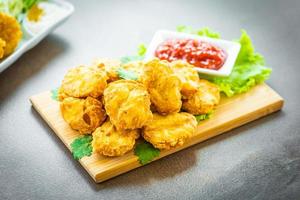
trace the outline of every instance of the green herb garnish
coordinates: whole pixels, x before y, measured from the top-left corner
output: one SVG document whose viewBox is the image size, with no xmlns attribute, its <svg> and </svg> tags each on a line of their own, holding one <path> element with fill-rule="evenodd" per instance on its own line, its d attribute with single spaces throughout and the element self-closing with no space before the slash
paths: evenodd
<svg viewBox="0 0 300 200">
<path fill-rule="evenodd" d="M 51 90 L 51 98 L 54 100 L 59 101 L 58 96 L 58 94 L 59 88 L 58 88 Z"/>
<path fill-rule="evenodd" d="M 142 142 L 136 145 L 134 152 L 135 154 L 138 158 L 141 165 L 144 165 L 150 162 L 155 158 L 159 156 L 160 152 L 160 150 L 154 147 L 153 146 L 153 145 L 145 141 L 142 141 Z"/>
<path fill-rule="evenodd" d="M 210 113 L 198 115 L 195 115 L 195 117 L 198 123 L 201 121 L 206 120 L 211 118 L 212 114 L 212 112 Z"/>
<path fill-rule="evenodd" d="M 120 58 L 121 63 L 124 64 L 134 61 L 141 61 L 145 58 L 143 56 L 135 55 L 133 56 L 125 56 Z"/>
<path fill-rule="evenodd" d="M 138 80 L 138 77 L 136 73 L 132 71 L 123 69 L 124 68 L 119 68 L 117 71 L 118 76 L 123 79 L 128 80 Z"/>
<path fill-rule="evenodd" d="M 82 158 L 83 157 L 92 155 L 92 139 L 93 139 L 91 135 L 87 135 L 74 139 L 73 142 L 71 144 L 71 148 L 74 159 L 78 160 Z"/>
</svg>

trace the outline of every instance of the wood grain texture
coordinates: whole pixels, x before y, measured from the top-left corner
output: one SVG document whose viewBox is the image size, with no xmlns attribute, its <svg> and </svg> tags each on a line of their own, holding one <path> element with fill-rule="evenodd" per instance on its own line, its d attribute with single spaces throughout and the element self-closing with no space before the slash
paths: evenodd
<svg viewBox="0 0 300 200">
<path fill-rule="evenodd" d="M 211 119 L 199 123 L 196 133 L 187 143 L 180 147 L 165 151 L 162 151 L 160 155 L 156 160 L 185 148 L 213 137 L 226 132 L 232 129 L 281 109 L 283 105 L 283 99 L 273 90 L 267 84 L 262 84 L 255 87 L 245 94 L 238 95 L 230 98 L 222 97 L 220 104 L 214 113 Z M 101 182 L 138 167 L 141 166 L 132 151 L 123 156 L 114 158 L 109 158 L 95 154 L 89 157 L 85 157 L 80 160 L 78 160 L 96 182 Z M 59 102 L 52 99 L 49 91 L 32 96 L 30 99 L 32 105 L 53 130 L 66 146 L 69 150 L 72 141 L 79 136 L 79 133 L 71 129 L 67 123 L 62 118 L 59 107 Z"/>
</svg>

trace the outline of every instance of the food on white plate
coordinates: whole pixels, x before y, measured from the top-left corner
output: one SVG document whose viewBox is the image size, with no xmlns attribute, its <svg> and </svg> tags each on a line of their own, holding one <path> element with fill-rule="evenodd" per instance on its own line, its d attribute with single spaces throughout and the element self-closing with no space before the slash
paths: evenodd
<svg viewBox="0 0 300 200">
<path fill-rule="evenodd" d="M 195 133 L 197 125 L 197 121 L 195 117 L 191 114 L 183 112 L 179 113 L 175 113 L 164 116 L 163 115 L 155 114 L 153 115 L 153 119 L 148 123 L 144 127 L 142 131 L 142 135 L 146 141 L 150 142 L 153 146 L 159 149 L 169 149 L 174 147 L 181 146 Z"/>
<path fill-rule="evenodd" d="M 33 5 L 29 11 L 28 10 L 27 17 L 28 21 L 33 22 L 38 22 L 45 13 L 44 9 L 42 9 L 39 5 L 35 4 L 36 5 Z"/>
<path fill-rule="evenodd" d="M 71 97 L 75 97 L 79 98 L 88 97 L 88 96 L 96 98 L 102 95 L 107 85 L 107 80 L 108 78 L 105 71 L 102 69 L 100 69 L 93 67 L 80 66 L 75 68 L 70 69 L 64 77 L 59 92 L 59 99 L 63 99 L 68 96 Z"/>
<path fill-rule="evenodd" d="M 130 80 L 119 80 L 114 82 L 108 84 L 108 85 L 104 92 L 104 102 L 106 111 L 112 123 L 118 130 L 129 129 L 133 129 L 142 128 L 148 121 L 152 119 L 152 114 L 150 108 L 150 96 L 144 86 L 136 81 Z"/>
<path fill-rule="evenodd" d="M 0 59 L 2 59 L 7 56 L 14 52 L 14 51 L 18 45 L 22 37 L 22 34 L 21 27 L 18 21 L 13 17 L 3 12 L 0 12 Z"/>
<path fill-rule="evenodd" d="M 46 29 L 54 24 L 62 18 L 67 14 L 64 8 L 61 7 L 56 4 L 50 2 L 42 1 L 33 5 L 28 11 L 24 20 L 24 28 L 32 34 L 37 34 Z"/>
<path fill-rule="evenodd" d="M 105 122 L 92 133 L 93 137 L 92 145 L 93 147 L 93 151 L 102 155 L 111 157 L 114 156 L 121 156 L 133 149 L 136 140 L 139 136 L 139 132 L 137 129 L 131 130 L 117 130 L 115 126 L 108 120 Z"/>
<path fill-rule="evenodd" d="M 5 48 L 6 42 L 2 39 L 0 38 L 0 60 L 4 55 Z"/>
<path fill-rule="evenodd" d="M 161 114 L 165 115 L 171 113 L 175 113 L 180 111 L 182 103 L 180 89 L 181 91 L 181 83 L 180 79 L 176 76 L 170 66 L 170 63 L 166 61 L 161 61 L 157 59 L 153 59 L 145 63 L 144 68 L 143 77 L 142 75 L 142 80 L 148 91 L 150 95 L 151 102 L 155 108 L 155 110 Z"/>
<path fill-rule="evenodd" d="M 218 86 L 204 79 L 202 79 L 198 81 L 197 92 L 186 96 L 186 97 L 183 101 L 182 109 L 194 115 L 198 115 L 211 113 L 219 103 L 220 101 L 220 91 Z"/>
<path fill-rule="evenodd" d="M 82 99 L 71 97 L 66 97 L 68 98 L 64 98 L 60 105 L 61 112 L 64 119 L 70 126 L 73 129 L 78 131 L 83 134 L 89 134 L 91 133 L 98 127 L 103 123 L 106 117 L 106 114 L 102 104 L 101 101 L 91 97 L 87 97 L 86 99 Z"/>
</svg>

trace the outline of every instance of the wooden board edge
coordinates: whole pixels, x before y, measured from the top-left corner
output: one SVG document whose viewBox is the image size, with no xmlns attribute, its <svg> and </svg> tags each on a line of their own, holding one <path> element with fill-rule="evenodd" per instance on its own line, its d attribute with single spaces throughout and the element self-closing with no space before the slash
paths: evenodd
<svg viewBox="0 0 300 200">
<path fill-rule="evenodd" d="M 154 161 L 158 160 L 164 157 L 182 150 L 186 148 L 190 147 L 206 140 L 210 139 L 227 132 L 235 128 L 236 128 L 263 117 L 280 110 L 282 109 L 284 102 L 284 101 L 278 94 L 278 100 L 269 105 L 273 108 L 268 110 L 264 108 L 258 109 L 253 111 L 253 112 L 243 116 L 243 120 L 237 125 L 236 120 L 232 120 L 228 122 L 230 125 L 225 131 L 221 131 L 209 130 L 206 132 L 205 137 L 201 137 L 192 141 L 186 143 L 182 146 L 167 151 L 163 151 L 159 154 L 161 155 L 150 162 L 150 163 Z M 145 166 L 140 164 L 137 158 L 133 158 L 127 161 L 126 164 L 122 163 L 117 167 L 112 168 L 107 170 L 104 172 L 92 173 L 94 172 L 89 172 L 92 176 L 96 183 L 100 183 L 117 176 L 124 173 L 128 172 L 139 167 L 143 166 Z M 253 115 L 254 112 L 258 112 L 260 114 L 256 115 L 258 114 Z"/>
</svg>

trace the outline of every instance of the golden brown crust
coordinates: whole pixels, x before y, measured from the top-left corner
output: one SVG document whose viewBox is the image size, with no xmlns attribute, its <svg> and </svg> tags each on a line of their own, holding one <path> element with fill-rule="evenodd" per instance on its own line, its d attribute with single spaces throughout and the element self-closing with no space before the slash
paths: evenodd
<svg viewBox="0 0 300 200">
<path fill-rule="evenodd" d="M 206 80 L 202 79 L 198 82 L 198 88 L 197 92 L 188 96 L 187 97 L 187 98 L 183 100 L 183 104 L 182 109 L 194 115 L 205 114 L 212 112 L 219 103 L 220 99 L 220 92 L 218 86 Z"/>
<path fill-rule="evenodd" d="M 181 92 L 180 94 L 181 84 L 180 79 L 174 74 L 167 61 L 161 61 L 157 59 L 153 59 L 145 64 L 144 69 L 144 73 L 142 79 L 143 83 L 147 88 L 150 95 L 151 101 L 156 110 L 161 114 L 167 114 L 172 113 L 179 112 L 182 104 L 181 99 Z"/>
<path fill-rule="evenodd" d="M 64 119 L 70 126 L 72 129 L 77 130 L 81 133 L 85 134 L 89 134 L 102 124 L 106 117 L 105 111 L 102 104 L 99 100 L 96 99 L 91 97 L 87 97 L 86 99 L 82 99 L 70 97 L 66 97 L 68 98 L 64 98 L 60 105 L 61 112 Z"/>
<path fill-rule="evenodd" d="M 194 116 L 188 113 L 183 112 L 171 114 L 164 116 L 157 114 L 153 114 L 153 120 L 148 123 L 143 127 L 142 135 L 146 141 L 150 142 L 154 147 L 161 149 L 168 149 L 179 146 L 183 145 L 187 139 L 193 135 L 195 131 L 197 126 L 197 122 Z"/>
<path fill-rule="evenodd" d="M 92 140 L 93 151 L 106 156 L 119 156 L 123 155 L 132 149 L 133 149 L 135 142 L 139 135 L 138 130 L 117 130 L 109 120 L 108 120 L 104 123 L 98 128 L 93 132 L 93 142 Z"/>
<path fill-rule="evenodd" d="M 105 88 L 106 88 L 107 84 L 107 77 L 105 71 L 92 67 L 78 66 L 80 67 L 73 68 L 68 71 L 63 80 L 62 83 L 59 93 L 59 98 L 62 99 L 66 97 L 66 96 L 73 97 L 81 98 L 88 97 L 88 96 L 96 98 L 102 95 Z"/>
<path fill-rule="evenodd" d="M 0 59 L 4 57 L 4 54 L 6 43 L 3 39 L 0 38 Z"/>
<path fill-rule="evenodd" d="M 3 57 L 5 57 L 11 54 L 15 49 L 20 41 L 22 37 L 22 34 L 21 27 L 18 21 L 13 17 L 2 12 L 0 12 L 0 38 L 5 41 L 6 44 L 4 48 L 4 52 Z"/>
<path fill-rule="evenodd" d="M 106 58 L 98 58 L 100 59 L 96 59 L 93 63 L 93 66 L 95 66 L 105 71 L 107 75 L 108 79 L 107 81 L 110 82 L 112 82 L 120 79 L 119 78 L 117 71 L 121 66 L 121 62 L 119 60 Z"/>
<path fill-rule="evenodd" d="M 140 82 L 142 81 L 141 79 L 143 75 L 144 71 L 144 62 L 142 61 L 133 61 L 128 63 L 127 63 L 123 65 L 122 66 L 123 69 L 132 71 L 133 72 L 138 76 L 138 80 L 136 81 Z"/>
<path fill-rule="evenodd" d="M 200 81 L 198 73 L 195 68 L 195 67 L 183 61 L 179 60 L 177 61 L 173 61 L 170 66 L 176 75 L 181 81 L 182 85 L 181 92 L 183 96 L 184 97 L 193 94 L 197 92 L 198 83 L 199 79 Z"/>
<path fill-rule="evenodd" d="M 105 89 L 104 94 L 105 109 L 112 123 L 119 129 L 133 129 L 140 128 L 148 121 L 152 119 L 152 113 L 150 110 L 150 98 L 145 87 L 141 84 L 135 81 L 129 80 L 119 80 L 109 84 L 107 88 Z"/>
</svg>

